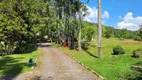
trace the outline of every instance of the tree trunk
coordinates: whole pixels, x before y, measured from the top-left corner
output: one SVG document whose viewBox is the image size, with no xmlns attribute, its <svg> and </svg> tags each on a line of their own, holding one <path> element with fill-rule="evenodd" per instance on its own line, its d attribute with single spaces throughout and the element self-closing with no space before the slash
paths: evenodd
<svg viewBox="0 0 142 80">
<path fill-rule="evenodd" d="M 71 49 L 75 49 L 74 40 L 75 40 L 74 37 L 74 20 L 76 17 L 75 18 L 75 13 L 76 12 L 72 13 L 73 19 L 71 29 Z"/>
<path fill-rule="evenodd" d="M 68 43 L 68 47 L 70 47 L 70 17 L 69 15 L 68 24 L 68 32 L 67 36 L 68 34 L 68 40 L 67 38 Z"/>
<path fill-rule="evenodd" d="M 57 6 L 57 36 L 58 40 L 57 38 L 57 44 L 59 44 L 59 38 L 60 40 L 59 35 L 59 10 Z"/>
<path fill-rule="evenodd" d="M 62 7 L 62 42 L 65 42 L 65 22 L 64 11 L 64 7 Z"/>
</svg>

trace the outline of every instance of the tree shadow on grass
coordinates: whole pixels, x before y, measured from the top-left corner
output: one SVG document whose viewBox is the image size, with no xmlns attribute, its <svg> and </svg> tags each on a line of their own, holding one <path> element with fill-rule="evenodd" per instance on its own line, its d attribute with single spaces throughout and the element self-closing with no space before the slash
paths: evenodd
<svg viewBox="0 0 142 80">
<path fill-rule="evenodd" d="M 33 45 L 29 45 L 29 47 L 28 45 L 24 51 L 24 53 L 30 53 L 37 50 L 38 47 Z"/>
<path fill-rule="evenodd" d="M 140 61 L 135 64 L 134 65 L 138 66 L 142 66 L 142 61 Z"/>
<path fill-rule="evenodd" d="M 133 74 L 134 75 L 136 76 L 134 78 L 130 78 L 127 80 L 142 80 L 142 68 L 130 68 L 135 71 Z M 134 64 L 134 66 L 142 66 L 142 61 L 137 62 L 139 63 Z"/>
<path fill-rule="evenodd" d="M 14 50 L 13 54 L 27 54 L 37 50 L 38 46 L 31 44 L 26 44 L 19 46 Z"/>
<path fill-rule="evenodd" d="M 99 58 L 91 53 L 92 52 L 86 51 L 89 49 L 87 47 L 83 47 L 82 49 L 91 56 L 95 58 Z"/>
<path fill-rule="evenodd" d="M 132 74 L 136 76 L 132 78 L 131 77 L 127 79 L 130 80 L 142 80 L 142 72 L 140 73 L 135 73 L 137 72 L 134 73 Z"/>
<path fill-rule="evenodd" d="M 11 80 L 17 76 L 18 74 L 22 72 L 23 68 L 23 67 L 27 66 L 26 63 L 20 63 L 19 61 L 25 57 L 14 58 L 12 57 L 2 57 L 2 59 L 0 59 L 0 72 L 2 76 L 0 76 L 0 80 Z"/>
<path fill-rule="evenodd" d="M 91 56 L 95 58 L 99 58 L 88 51 L 86 50 L 85 50 L 83 50 Z"/>
</svg>

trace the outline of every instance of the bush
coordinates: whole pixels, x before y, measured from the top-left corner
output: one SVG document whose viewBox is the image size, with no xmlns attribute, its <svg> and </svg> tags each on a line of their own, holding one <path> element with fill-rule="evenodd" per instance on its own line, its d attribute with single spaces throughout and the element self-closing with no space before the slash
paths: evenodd
<svg viewBox="0 0 142 80">
<path fill-rule="evenodd" d="M 105 36 L 106 38 L 110 38 L 111 37 L 110 33 L 107 32 Z"/>
<path fill-rule="evenodd" d="M 134 51 L 133 50 L 133 54 L 132 57 L 137 58 L 138 58 L 142 57 L 142 49 L 138 49 Z"/>
<path fill-rule="evenodd" d="M 90 46 L 89 42 L 85 41 L 81 43 L 81 47 L 85 50 L 89 49 L 88 48 L 88 46 Z"/>
<path fill-rule="evenodd" d="M 120 38 L 120 40 L 124 40 L 124 38 Z"/>
<path fill-rule="evenodd" d="M 138 36 L 134 36 L 134 40 L 137 41 L 142 41 L 141 37 Z"/>
<path fill-rule="evenodd" d="M 113 53 L 115 55 L 124 54 L 125 53 L 124 49 L 120 46 L 116 46 L 115 48 L 114 46 Z"/>
</svg>

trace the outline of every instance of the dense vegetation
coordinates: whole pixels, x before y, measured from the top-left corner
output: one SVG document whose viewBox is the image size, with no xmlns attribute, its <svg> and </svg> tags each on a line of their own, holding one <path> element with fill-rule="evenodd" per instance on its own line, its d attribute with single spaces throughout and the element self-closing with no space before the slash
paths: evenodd
<svg viewBox="0 0 142 80">
<path fill-rule="evenodd" d="M 142 39 L 142 27 L 137 31 L 130 31 L 126 29 L 114 29 L 113 27 L 107 26 L 103 26 L 106 28 L 103 28 L 103 36 L 107 38 L 113 37 L 114 38 L 128 39 L 133 39 L 139 41 L 141 41 Z"/>
<path fill-rule="evenodd" d="M 46 36 L 54 41 L 58 43 L 65 42 L 67 42 L 69 47 L 73 49 L 75 48 L 75 42 L 79 43 L 78 44 L 78 48 L 81 49 L 81 45 L 82 41 L 91 41 L 91 40 L 96 38 L 97 34 L 97 24 L 95 24 L 87 22 L 82 22 L 81 20 L 84 15 L 85 17 L 87 13 L 88 15 L 87 9 L 84 4 L 80 3 L 80 0 L 53 0 L 5 0 L 1 0 L 0 3 L 0 14 L 0 42 L 1 42 L 0 46 L 0 50 L 1 56 L 3 52 L 4 53 L 8 54 L 15 53 L 20 53 L 24 51 L 22 47 L 27 47 L 26 44 L 34 45 L 39 41 L 43 41 L 45 36 Z M 103 26 L 103 37 L 110 38 L 110 37 L 119 38 L 124 39 L 122 38 L 132 39 L 140 41 L 142 40 L 142 30 L 136 31 L 129 31 L 125 29 L 119 30 L 121 29 L 115 29 L 111 27 L 107 26 Z M 76 14 L 77 12 L 79 16 L 79 18 L 78 19 Z"/>
<path fill-rule="evenodd" d="M 51 29 L 51 27 L 49 31 L 49 27 L 55 24 L 52 24 L 48 25 L 49 22 L 52 22 L 52 18 L 49 17 L 53 16 L 53 11 L 54 9 L 49 8 L 49 5 L 51 5 L 50 1 L 42 0 L 6 0 L 1 0 L 0 3 L 0 24 L 0 40 L 1 44 L 0 47 L 1 53 L 11 54 L 12 53 L 20 53 L 25 50 L 20 50 L 24 47 L 29 47 L 24 45 L 27 45 L 25 44 L 34 45 L 37 41 L 36 37 L 37 38 L 41 39 L 42 36 L 43 38 L 43 34 L 45 35 L 49 33 Z M 36 34 L 38 33 L 39 35 Z M 54 28 L 53 26 L 52 28 Z"/>
</svg>

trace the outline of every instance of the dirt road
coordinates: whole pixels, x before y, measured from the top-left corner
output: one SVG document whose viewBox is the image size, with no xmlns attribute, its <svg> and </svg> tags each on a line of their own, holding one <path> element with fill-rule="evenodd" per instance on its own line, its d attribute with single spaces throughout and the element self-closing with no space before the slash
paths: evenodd
<svg viewBox="0 0 142 80">
<path fill-rule="evenodd" d="M 27 77 L 25 80 L 102 80 L 99 78 L 90 71 L 83 67 L 74 60 L 61 51 L 57 48 L 50 46 L 50 44 L 48 43 L 46 44 L 42 44 L 42 55 L 43 53 L 42 58 L 42 63 L 40 64 L 40 68 L 39 70 L 41 71 L 37 71 L 40 73 L 34 75 L 33 73 L 34 76 L 30 78 Z"/>
</svg>

